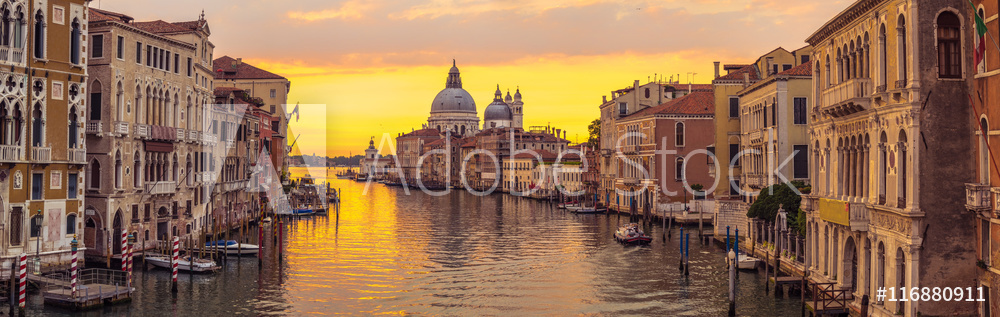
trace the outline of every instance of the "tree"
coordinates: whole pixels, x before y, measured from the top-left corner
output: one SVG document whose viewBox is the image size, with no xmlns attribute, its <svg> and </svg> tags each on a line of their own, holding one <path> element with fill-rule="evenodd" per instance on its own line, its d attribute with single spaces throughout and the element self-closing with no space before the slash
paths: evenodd
<svg viewBox="0 0 1000 317">
<path fill-rule="evenodd" d="M 589 138 L 588 143 L 593 147 L 598 147 L 601 134 L 601 119 L 596 119 L 592 121 L 588 127 L 589 134 Z"/>
<path fill-rule="evenodd" d="M 800 212 L 800 208 L 801 197 L 794 191 L 792 187 L 801 187 L 794 183 L 792 184 L 776 184 L 762 190 L 756 200 L 750 207 L 747 214 L 748 217 L 755 218 L 767 221 L 774 221 L 780 204 L 787 213 L 787 225 L 796 229 L 801 233 L 805 231 L 804 213 Z"/>
</svg>

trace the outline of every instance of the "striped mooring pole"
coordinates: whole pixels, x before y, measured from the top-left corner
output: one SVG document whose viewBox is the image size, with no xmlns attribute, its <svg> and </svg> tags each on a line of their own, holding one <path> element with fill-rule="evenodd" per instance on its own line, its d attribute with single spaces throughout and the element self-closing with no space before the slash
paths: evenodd
<svg viewBox="0 0 1000 317">
<path fill-rule="evenodd" d="M 123 230 L 121 236 L 121 246 L 122 266 L 121 266 L 123 271 L 127 271 L 128 269 L 127 265 L 128 265 L 126 257 L 128 248 L 128 242 L 127 237 L 128 235 L 125 230 Z"/>
<path fill-rule="evenodd" d="M 26 288 L 27 276 L 26 272 L 27 264 L 27 255 L 23 252 L 19 257 L 19 290 L 18 307 L 21 312 L 22 316 L 25 308 Z"/>
<path fill-rule="evenodd" d="M 71 297 L 76 298 L 77 291 L 78 273 L 78 240 L 75 234 L 72 241 L 71 239 Z"/>
<path fill-rule="evenodd" d="M 172 262 L 172 284 L 171 286 L 172 292 L 176 293 L 178 290 L 177 284 L 177 280 L 179 260 L 179 238 L 175 236 L 173 239 Z"/>
<path fill-rule="evenodd" d="M 132 267 L 133 263 L 132 259 L 133 253 L 132 245 L 128 245 L 127 249 L 127 253 L 123 254 L 123 258 L 126 259 L 126 265 L 127 279 L 126 283 L 127 289 L 131 294 L 132 282 Z"/>
</svg>

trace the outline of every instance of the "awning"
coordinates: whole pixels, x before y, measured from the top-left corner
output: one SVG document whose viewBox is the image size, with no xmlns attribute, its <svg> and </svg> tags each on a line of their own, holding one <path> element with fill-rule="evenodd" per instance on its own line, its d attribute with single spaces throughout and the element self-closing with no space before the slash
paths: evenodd
<svg viewBox="0 0 1000 317">
<path fill-rule="evenodd" d="M 819 201 L 819 208 L 820 218 L 826 221 L 843 225 L 849 225 L 849 216 L 848 205 L 846 201 L 822 198 Z"/>
<path fill-rule="evenodd" d="M 164 142 L 150 141 L 144 141 L 146 150 L 148 152 L 173 152 L 174 148 L 173 143 Z"/>
</svg>

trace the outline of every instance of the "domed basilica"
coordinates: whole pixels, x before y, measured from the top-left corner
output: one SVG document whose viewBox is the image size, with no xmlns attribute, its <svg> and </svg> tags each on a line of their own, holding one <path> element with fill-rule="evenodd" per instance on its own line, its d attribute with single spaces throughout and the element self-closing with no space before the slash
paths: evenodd
<svg viewBox="0 0 1000 317">
<path fill-rule="evenodd" d="M 437 129 L 441 134 L 450 131 L 454 136 L 465 137 L 472 136 L 480 132 L 479 119 L 475 102 L 471 95 L 463 89 L 459 70 L 453 61 L 453 65 L 450 69 L 446 83 L 446 88 L 439 92 L 434 99 L 432 105 L 426 128 Z M 484 111 L 484 122 L 483 129 L 509 127 L 522 128 L 523 120 L 521 96 L 519 89 L 512 98 L 508 90 L 506 98 L 501 98 L 502 94 L 498 85 L 493 101 Z"/>
</svg>

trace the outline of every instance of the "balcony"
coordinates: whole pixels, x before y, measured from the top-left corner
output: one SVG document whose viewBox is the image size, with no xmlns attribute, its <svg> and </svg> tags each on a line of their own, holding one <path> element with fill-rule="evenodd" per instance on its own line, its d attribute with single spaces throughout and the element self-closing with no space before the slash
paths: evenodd
<svg viewBox="0 0 1000 317">
<path fill-rule="evenodd" d="M 228 182 L 222 183 L 222 189 L 224 192 L 228 192 L 241 190 L 246 188 L 247 186 L 247 181 L 232 181 Z"/>
<path fill-rule="evenodd" d="M 141 139 L 149 139 L 150 135 L 150 127 L 149 125 L 141 124 L 135 124 L 135 136 Z"/>
<path fill-rule="evenodd" d="M 907 80 L 905 79 L 901 79 L 903 80 L 897 80 L 895 83 L 895 88 L 897 89 L 901 89 L 906 88 L 907 84 Z"/>
<path fill-rule="evenodd" d="M 47 147 L 33 147 L 31 151 L 31 162 L 51 162 L 51 148 Z"/>
<path fill-rule="evenodd" d="M 176 128 L 176 140 L 181 141 L 185 140 L 186 136 L 186 130 L 180 128 Z"/>
<path fill-rule="evenodd" d="M 5 62 L 13 63 L 15 64 L 19 64 L 23 62 L 23 48 L 4 47 L 0 47 L 0 61 Z"/>
<path fill-rule="evenodd" d="M 638 178 L 630 177 L 628 178 L 623 178 L 623 184 L 627 186 L 637 186 L 639 182 Z"/>
<path fill-rule="evenodd" d="M 802 204 L 802 209 L 808 213 L 809 212 L 817 210 L 819 206 L 819 197 L 811 195 L 803 195 L 801 200 Z"/>
<path fill-rule="evenodd" d="M 745 214 L 749 208 L 748 204 L 740 200 L 718 200 L 717 202 L 720 213 L 738 213 Z"/>
<path fill-rule="evenodd" d="M 966 184 L 966 207 L 968 210 L 978 212 L 987 211 L 991 209 L 991 196 L 989 184 Z"/>
<path fill-rule="evenodd" d="M 88 134 L 96 134 L 98 135 L 102 133 L 103 127 L 102 122 L 100 121 L 90 121 L 86 123 L 85 128 L 85 132 Z"/>
<path fill-rule="evenodd" d="M 115 121 L 114 124 L 114 133 L 120 136 L 127 136 L 129 133 L 129 122 L 121 121 Z"/>
<path fill-rule="evenodd" d="M 71 163 L 84 164 L 86 161 L 86 149 L 68 149 L 67 156 L 67 160 Z"/>
<path fill-rule="evenodd" d="M 199 138 L 199 132 L 194 130 L 188 130 L 188 137 L 187 139 L 192 142 L 196 142 Z"/>
<path fill-rule="evenodd" d="M 867 207 L 864 203 L 849 203 L 849 219 L 852 231 L 863 232 L 867 232 L 870 219 L 870 213 Z"/>
<path fill-rule="evenodd" d="M 23 154 L 23 148 L 18 145 L 0 145 L 0 162 L 9 163 L 19 162 L 23 161 L 22 152 Z"/>
<path fill-rule="evenodd" d="M 763 136 L 764 134 L 762 130 L 758 130 L 750 132 L 747 134 L 748 140 L 747 138 L 749 144 L 758 143 L 763 142 Z"/>
<path fill-rule="evenodd" d="M 823 91 L 822 96 L 821 112 L 834 118 L 852 114 L 868 109 L 870 105 L 870 96 L 873 92 L 871 79 L 867 78 L 855 78 L 844 82 Z"/>
<path fill-rule="evenodd" d="M 150 182 L 145 184 L 145 189 L 147 193 L 152 195 L 167 194 L 174 194 L 176 190 L 176 182 L 170 181 L 160 181 L 158 182 Z"/>
<path fill-rule="evenodd" d="M 615 152 L 611 149 L 601 149 L 601 156 L 608 157 L 610 157 Z"/>
</svg>

